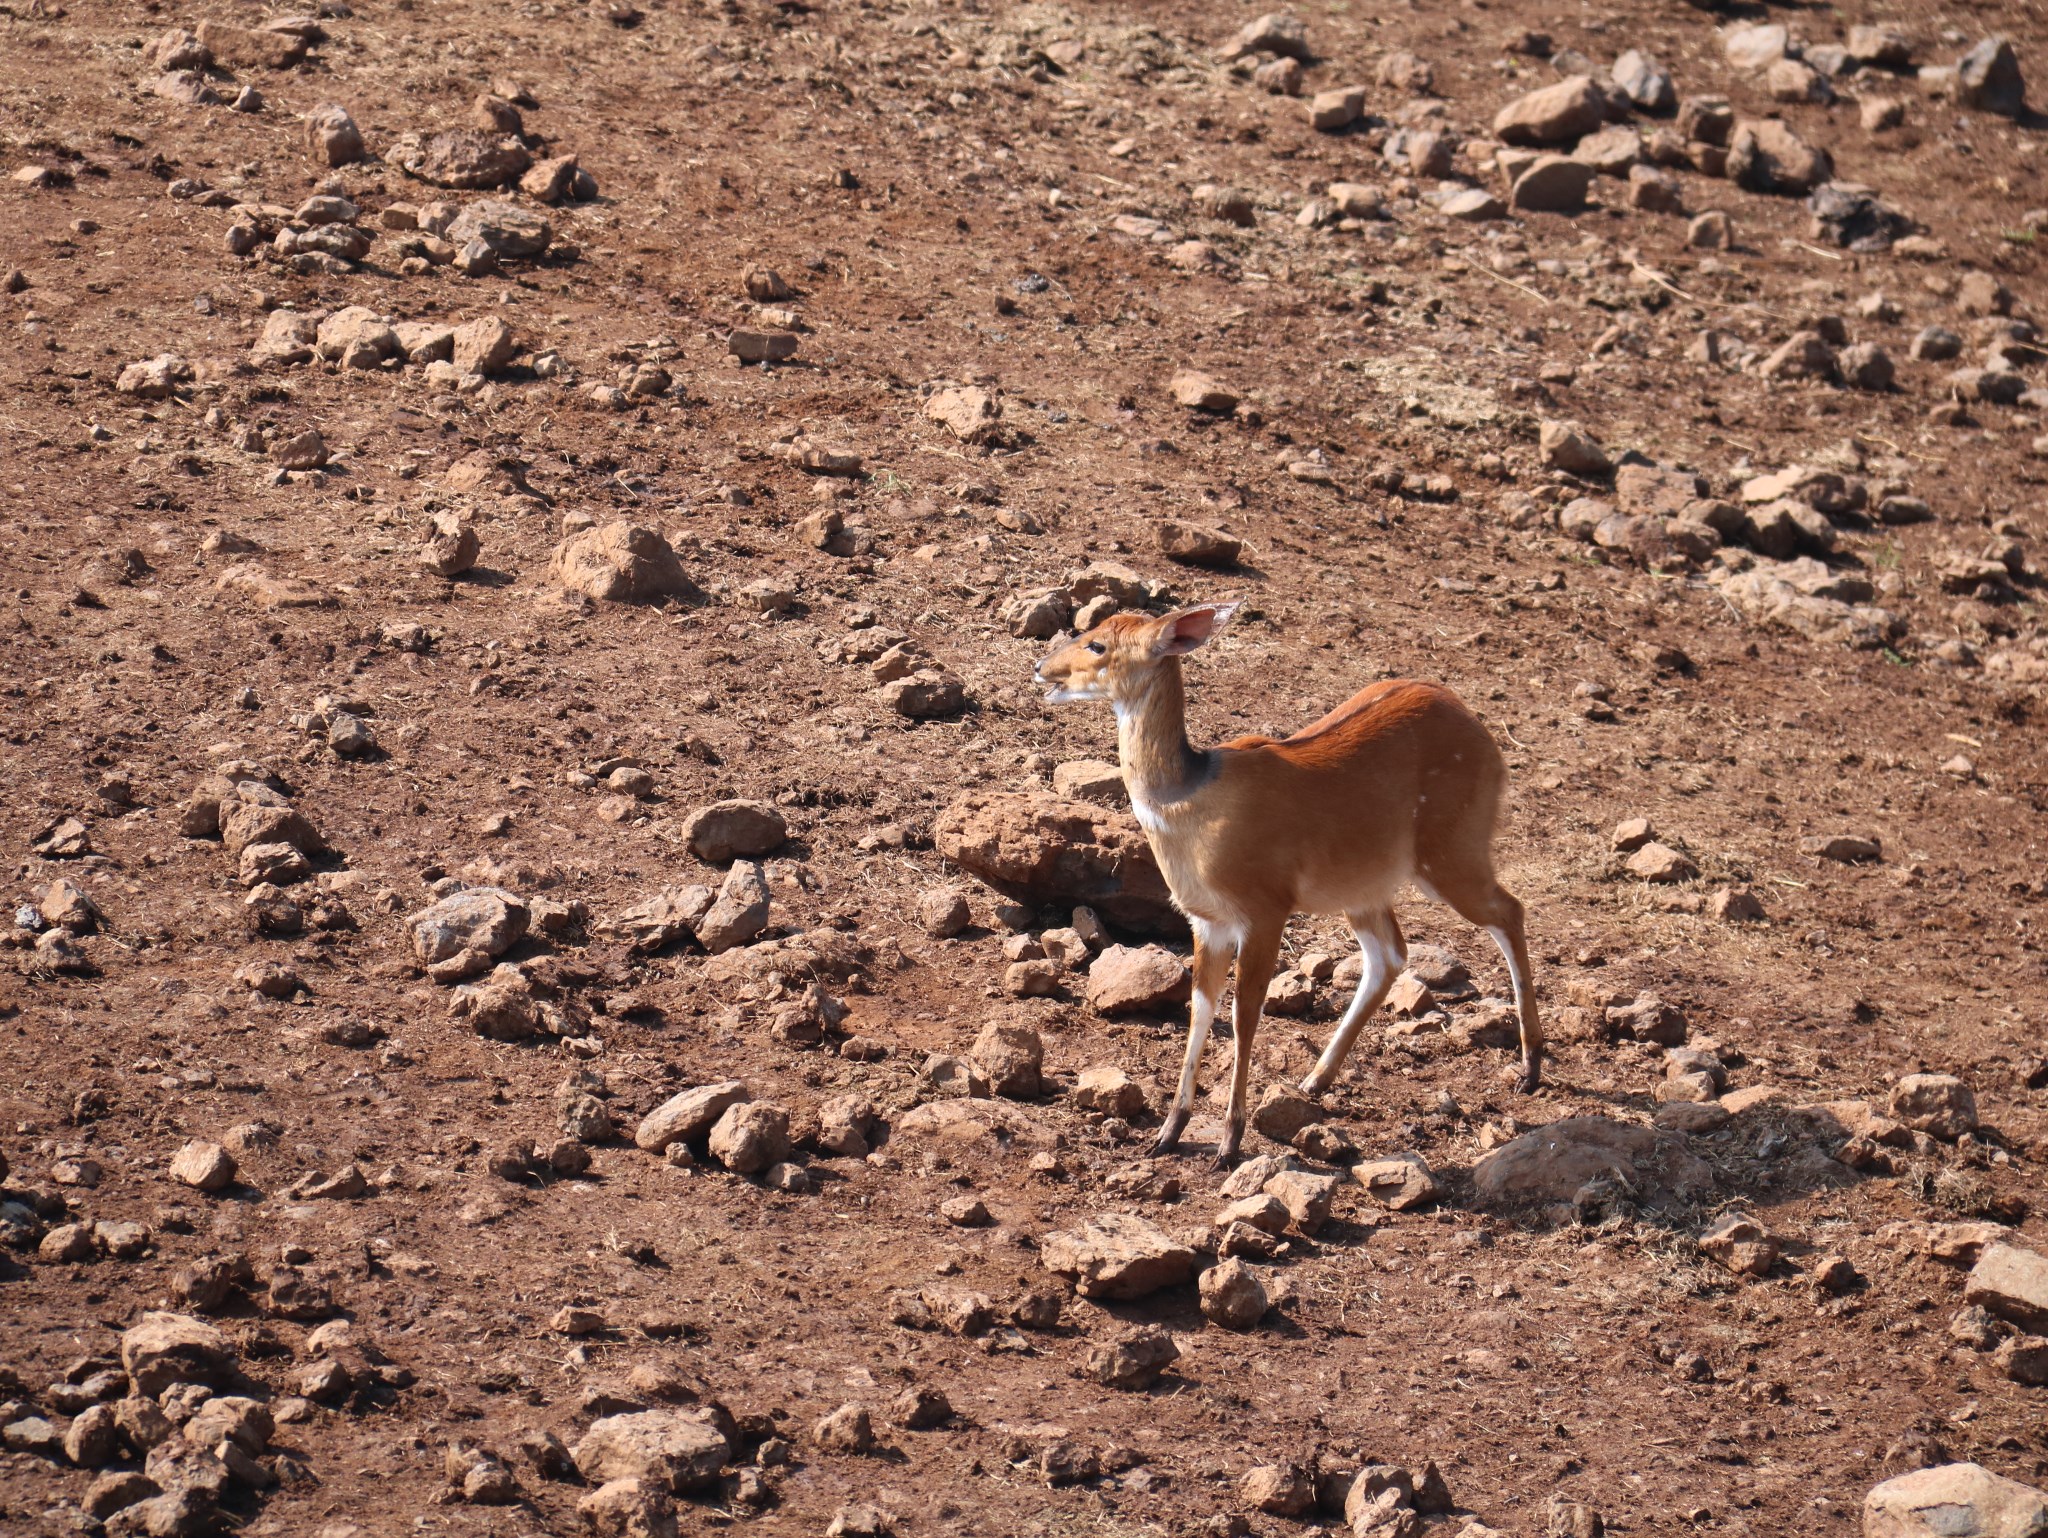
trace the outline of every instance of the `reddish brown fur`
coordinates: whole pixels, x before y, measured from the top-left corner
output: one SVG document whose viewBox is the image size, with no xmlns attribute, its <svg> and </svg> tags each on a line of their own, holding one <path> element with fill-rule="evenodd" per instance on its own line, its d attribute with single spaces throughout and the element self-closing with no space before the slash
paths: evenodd
<svg viewBox="0 0 2048 1538">
<path fill-rule="evenodd" d="M 1406 953 L 1391 904 L 1410 879 L 1492 933 L 1511 964 L 1521 1018 L 1525 1088 L 1540 1076 L 1541 1035 L 1529 981 L 1521 905 L 1495 880 L 1490 847 L 1507 772 L 1491 735 L 1454 694 L 1439 685 L 1408 680 L 1376 683 L 1291 738 L 1242 737 L 1204 754 L 1186 744 L 1180 654 L 1200 645 L 1230 614 L 1204 606 L 1154 621 L 1118 615 L 1050 656 L 1039 671 L 1058 699 L 1107 698 L 1118 707 L 1120 754 L 1131 798 L 1171 889 L 1195 929 L 1196 1002 L 1182 1087 L 1161 1142 L 1171 1147 L 1187 1117 L 1197 1056 L 1232 956 L 1238 965 L 1234 1069 L 1224 1153 L 1233 1154 L 1242 1129 L 1251 1043 L 1287 920 L 1296 911 L 1343 913 L 1359 936 L 1368 963 L 1358 996 L 1304 1088 L 1326 1090 Z"/>
</svg>

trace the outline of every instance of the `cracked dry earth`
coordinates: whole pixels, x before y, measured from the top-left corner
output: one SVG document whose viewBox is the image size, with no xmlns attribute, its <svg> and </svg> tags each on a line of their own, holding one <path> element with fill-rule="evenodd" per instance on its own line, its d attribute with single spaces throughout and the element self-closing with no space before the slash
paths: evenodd
<svg viewBox="0 0 2048 1538">
<path fill-rule="evenodd" d="M 2040 125 L 1952 64 L 1992 32 L 2048 71 L 2048 28 L 2020 7 L 1762 9 L 1315 6 L 1228 61 L 1243 6 L 355 2 L 274 26 L 256 5 L 0 7 L 0 266 L 4 280 L 0 833 L 15 908 L 0 985 L 0 1528 L 10 1533 L 1165 1533 L 1853 1534 L 1880 1480 L 1958 1459 L 2037 1487 L 2048 1478 L 2048 1408 L 2024 1309 L 1979 1306 L 1982 1255 L 2048 1248 L 2036 1206 L 2048 1143 L 2040 598 Z M 1379 677 L 1443 679 L 1489 722 L 1514 774 L 1502 873 L 1525 901 L 1555 1056 L 1541 1092 L 1517 1096 L 1492 947 L 1418 898 L 1403 913 L 1415 965 L 1321 1104 L 1268 1098 L 1231 1188 L 1211 1163 L 1227 1047 L 1212 1047 L 1186 1154 L 1146 1157 L 1181 1052 L 1180 935 L 1150 902 L 1105 711 L 1044 705 L 1030 670 L 1074 619 L 1231 596 L 1245 609 L 1188 668 L 1197 739 L 1293 730 Z M 1254 1094 L 1299 1081 L 1349 996 L 1342 928 L 1299 919 L 1255 1051 Z M 1503 106 L 1589 74 L 1593 121 L 1498 129 Z M 1116 1218 L 1143 1263 L 1106 1297 L 1068 1235 Z M 1754 167 L 1784 130 L 1833 161 L 1813 206 Z M 681 1092 L 740 1080 L 749 1105 L 671 1135 L 642 1121 Z M 953 808 L 969 796 L 1035 878 L 1007 883 Z M 1606 88 L 1631 48 L 1671 75 L 1676 107 Z M 639 1414 L 689 1451 L 607 1451 L 592 1426 Z M 1224 1250 L 1270 1305 L 1220 1324 Z"/>
</svg>

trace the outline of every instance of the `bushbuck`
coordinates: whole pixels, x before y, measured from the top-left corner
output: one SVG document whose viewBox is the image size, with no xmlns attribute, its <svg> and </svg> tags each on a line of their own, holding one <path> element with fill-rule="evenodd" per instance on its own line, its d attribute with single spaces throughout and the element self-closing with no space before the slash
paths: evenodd
<svg viewBox="0 0 2048 1538">
<path fill-rule="evenodd" d="M 1187 740 L 1181 658 L 1219 634 L 1238 605 L 1205 603 L 1159 617 L 1116 614 L 1051 653 L 1036 671 L 1050 702 L 1107 701 L 1117 717 L 1121 767 L 1133 808 L 1194 939 L 1191 1023 L 1178 1090 L 1156 1146 L 1161 1154 L 1176 1148 L 1193 1106 L 1198 1066 L 1233 959 L 1236 963 L 1232 1077 L 1219 1163 L 1235 1161 L 1243 1138 L 1253 1042 L 1288 919 L 1296 912 L 1343 914 L 1362 950 L 1362 974 L 1356 993 L 1302 1089 L 1319 1095 L 1332 1085 L 1361 1028 L 1406 962 L 1406 945 L 1392 906 L 1409 883 L 1489 932 L 1508 961 L 1519 1019 L 1522 1090 L 1533 1091 L 1540 1082 L 1543 1040 L 1531 982 L 1522 904 L 1495 878 L 1491 845 L 1507 774 L 1501 753 L 1486 728 L 1449 689 L 1401 679 L 1374 684 L 1290 738 L 1243 737 L 1204 751 Z"/>
</svg>

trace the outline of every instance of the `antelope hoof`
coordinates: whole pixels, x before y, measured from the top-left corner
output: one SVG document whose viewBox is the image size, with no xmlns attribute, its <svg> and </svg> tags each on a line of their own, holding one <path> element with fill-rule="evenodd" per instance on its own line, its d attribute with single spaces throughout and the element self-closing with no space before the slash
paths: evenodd
<svg viewBox="0 0 2048 1538">
<path fill-rule="evenodd" d="M 1312 1072 L 1301 1081 L 1299 1088 L 1304 1095 L 1311 1097 L 1318 1097 L 1327 1092 L 1329 1085 L 1317 1072 Z"/>
<path fill-rule="evenodd" d="M 1541 1085 L 1541 1065 L 1532 1063 L 1525 1065 L 1517 1081 L 1518 1092 L 1524 1094 L 1533 1094 Z"/>
<path fill-rule="evenodd" d="M 1214 1162 L 1216 1168 L 1222 1171 L 1228 1171 L 1234 1168 L 1239 1161 L 1242 1130 L 1234 1128 L 1227 1132 L 1218 1149 Z"/>
<path fill-rule="evenodd" d="M 1176 1110 L 1170 1113 L 1153 1147 L 1153 1157 L 1162 1157 L 1178 1151 L 1182 1133 L 1189 1117 L 1186 1112 Z"/>
</svg>

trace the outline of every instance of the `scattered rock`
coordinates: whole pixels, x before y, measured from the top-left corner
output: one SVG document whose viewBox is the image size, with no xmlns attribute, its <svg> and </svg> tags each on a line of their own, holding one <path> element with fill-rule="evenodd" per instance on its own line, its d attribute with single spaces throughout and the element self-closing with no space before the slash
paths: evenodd
<svg viewBox="0 0 2048 1538">
<path fill-rule="evenodd" d="M 1088 801 L 1111 806 L 1128 804 L 1128 793 L 1119 765 L 1097 760 L 1075 760 L 1056 765 L 1053 772 L 1054 793 L 1064 799 Z"/>
<path fill-rule="evenodd" d="M 328 166 L 330 170 L 369 158 L 369 153 L 362 145 L 362 133 L 344 106 L 329 102 L 305 115 L 305 151 L 316 166 Z"/>
<path fill-rule="evenodd" d="M 999 444 L 1014 439 L 1014 432 L 1004 424 L 1000 399 L 988 391 L 973 387 L 956 387 L 936 391 L 925 401 L 924 416 L 946 427 L 957 440 L 976 445 Z"/>
<path fill-rule="evenodd" d="M 1763 1276 L 1775 1265 L 1779 1247 L 1760 1225 L 1744 1215 L 1731 1212 L 1724 1215 L 1697 1239 L 1699 1250 L 1726 1269 L 1738 1275 Z"/>
<path fill-rule="evenodd" d="M 1069 1097 L 1070 1102 L 1078 1109 L 1115 1117 L 1131 1122 L 1146 1114 L 1149 1108 L 1144 1089 L 1121 1069 L 1107 1065 L 1095 1065 L 1082 1070 Z"/>
<path fill-rule="evenodd" d="M 1352 1176 L 1375 1201 L 1393 1210 L 1402 1211 L 1428 1206 L 1439 1198 L 1440 1189 L 1427 1164 L 1419 1154 L 1407 1153 L 1385 1159 L 1361 1162 L 1351 1167 Z"/>
<path fill-rule="evenodd" d="M 1892 1118 L 1910 1128 L 1951 1142 L 1979 1126 L 1975 1096 L 1966 1083 L 1950 1075 L 1921 1073 L 1903 1076 L 1891 1090 L 1888 1109 Z"/>
<path fill-rule="evenodd" d="M 531 912 L 520 898 L 500 888 L 483 887 L 457 892 L 407 920 L 416 958 L 435 982 L 455 982 L 481 973 L 527 934 Z"/>
<path fill-rule="evenodd" d="M 2016 118 L 2024 114 L 2026 103 L 2026 87 L 2017 56 L 2009 40 L 2002 37 L 1991 37 L 1979 42 L 1957 63 L 1955 76 L 1958 103 L 1966 108 Z"/>
<path fill-rule="evenodd" d="M 1219 51 L 1219 57 L 1227 63 L 1259 52 L 1305 62 L 1314 62 L 1303 23 L 1292 15 L 1277 12 L 1266 14 L 1244 25 Z"/>
<path fill-rule="evenodd" d="M 920 668 L 909 676 L 888 682 L 874 691 L 875 699 L 898 714 L 913 719 L 938 719 L 956 715 L 966 706 L 965 688 L 960 679 L 938 669 Z"/>
<path fill-rule="evenodd" d="M 1603 478 L 1611 472 L 1613 464 L 1603 449 L 1574 423 L 1546 419 L 1539 427 L 1539 451 L 1545 467 L 1585 478 Z"/>
<path fill-rule="evenodd" d="M 681 1411 L 649 1410 L 605 1417 L 594 1421 L 570 1452 L 578 1472 L 591 1483 L 604 1484 L 617 1480 L 639 1480 L 680 1494 L 702 1489 L 716 1479 L 732 1450 L 725 1437 L 705 1418 Z"/>
<path fill-rule="evenodd" d="M 1311 127 L 1320 132 L 1339 132 L 1357 123 L 1363 115 L 1366 93 L 1362 87 L 1348 87 L 1320 91 L 1313 96 L 1308 105 L 1308 115 Z"/>
<path fill-rule="evenodd" d="M 427 527 L 426 535 L 416 558 L 419 564 L 438 577 L 451 578 L 467 572 L 475 566 L 481 550 L 480 541 L 473 527 L 458 514 L 444 511 L 434 513 Z"/>
<path fill-rule="evenodd" d="M 1191 1280 L 1195 1267 L 1195 1252 L 1144 1219 L 1122 1214 L 1106 1214 L 1087 1220 L 1078 1229 L 1048 1233 L 1040 1242 L 1040 1261 L 1050 1271 L 1075 1277 L 1077 1291 L 1087 1299 L 1131 1300 Z"/>
<path fill-rule="evenodd" d="M 691 853 L 707 863 L 723 865 L 740 856 L 755 857 L 772 853 L 786 841 L 788 829 L 782 814 L 765 802 L 736 799 L 712 803 L 693 812 L 683 825 L 682 836 Z"/>
<path fill-rule="evenodd" d="M 1303 1516 L 1316 1505 L 1315 1482 L 1305 1471 L 1292 1466 L 1262 1465 L 1249 1470 L 1239 1483 L 1239 1498 L 1251 1508 L 1268 1514 L 1291 1518 Z"/>
<path fill-rule="evenodd" d="M 645 1151 L 659 1154 L 676 1142 L 696 1143 L 703 1140 L 731 1106 L 751 1100 L 751 1093 L 744 1082 L 734 1079 L 686 1090 L 672 1097 L 641 1121 L 634 1135 L 635 1145 Z"/>
<path fill-rule="evenodd" d="M 586 529 L 565 539 L 555 547 L 549 563 L 549 580 L 569 592 L 604 601 L 643 602 L 669 596 L 697 597 L 699 592 L 684 574 L 674 551 L 659 533 L 642 525 L 614 522 Z"/>
<path fill-rule="evenodd" d="M 301 35 L 262 29 L 250 29 L 212 20 L 202 20 L 196 29 L 198 41 L 219 65 L 230 69 L 247 68 L 287 69 L 301 61 L 307 51 L 308 39 Z"/>
<path fill-rule="evenodd" d="M 966 897 L 954 888 L 934 888 L 921 893 L 918 900 L 917 913 L 920 926 L 929 937 L 936 939 L 951 939 L 969 927 L 973 918 Z"/>
<path fill-rule="evenodd" d="M 1493 122 L 1494 133 L 1506 143 L 1520 145 L 1549 145 L 1573 141 L 1600 128 L 1606 120 L 1607 102 L 1604 94 L 1588 76 L 1575 76 L 1524 95 L 1500 109 Z"/>
<path fill-rule="evenodd" d="M 1088 1372 L 1103 1385 L 1129 1390 L 1148 1390 L 1163 1372 L 1180 1354 L 1171 1334 L 1159 1325 L 1143 1325 L 1123 1332 L 1115 1341 L 1095 1346 L 1088 1355 Z"/>
<path fill-rule="evenodd" d="M 1598 1117 L 1575 1117 L 1556 1122 L 1515 1138 L 1482 1156 L 1473 1169 L 1474 1193 L 1482 1205 L 1500 1207 L 1558 1204 L 1589 1206 L 1613 1194 L 1629 1195 L 1653 1205 L 1663 1196 L 1693 1197 L 1713 1188 L 1713 1169 L 1687 1150 L 1681 1136 Z"/>
<path fill-rule="evenodd" d="M 1806 838 L 1800 841 L 1800 851 L 1839 863 L 1854 864 L 1875 862 L 1882 858 L 1881 841 L 1875 838 L 1855 835 Z"/>
<path fill-rule="evenodd" d="M 1802 197 L 1833 176 L 1832 160 L 1826 151 L 1808 145 L 1790 127 L 1774 119 L 1740 121 L 1735 128 L 1729 147 L 1727 174 L 1732 181 L 1752 191 Z"/>
<path fill-rule="evenodd" d="M 1986 1244 L 1966 1280 L 1964 1299 L 2033 1334 L 2048 1334 L 2048 1256 L 2009 1243 L 1997 1242 Z"/>
<path fill-rule="evenodd" d="M 1586 196 L 1595 173 L 1592 167 L 1569 156 L 1558 154 L 1545 154 L 1537 157 L 1515 180 L 1510 191 L 1509 207 L 1519 212 L 1579 213 L 1586 205 Z"/>
<path fill-rule="evenodd" d="M 1609 76 L 1614 84 L 1638 109 L 1660 117 L 1676 111 L 1677 97 L 1673 77 L 1645 53 L 1632 49 L 1620 54 Z"/>
<path fill-rule="evenodd" d="M 578 1501 L 576 1509 L 593 1538 L 674 1538 L 678 1531 L 675 1507 L 664 1480 L 637 1478 L 612 1479 Z"/>
<path fill-rule="evenodd" d="M 907 1386 L 890 1404 L 890 1419 L 903 1429 L 915 1431 L 933 1429 L 943 1425 L 953 1418 L 953 1408 L 943 1391 L 923 1385 Z"/>
<path fill-rule="evenodd" d="M 484 130 L 460 129 L 428 135 L 404 134 L 385 152 L 384 161 L 419 180 L 443 187 L 466 190 L 486 190 L 516 184 L 532 164 L 532 157 L 518 137 Z"/>
<path fill-rule="evenodd" d="M 1042 1091 L 1043 1044 L 1037 1031 L 1025 1026 L 992 1022 L 978 1034 L 971 1050 L 973 1061 L 985 1076 L 990 1093 L 1012 1099 L 1035 1099 Z"/>
<path fill-rule="evenodd" d="M 757 939 L 766 927 L 771 910 L 771 896 L 761 865 L 751 860 L 736 860 L 727 874 L 710 909 L 696 926 L 697 939 L 713 956 Z"/>
<path fill-rule="evenodd" d="M 1198 1287 L 1200 1309 L 1206 1318 L 1228 1329 L 1242 1331 L 1254 1328 L 1270 1307 L 1269 1298 L 1255 1271 L 1237 1259 L 1224 1259 L 1201 1274 Z"/>
<path fill-rule="evenodd" d="M 1696 879 L 1700 873 L 1698 868 L 1686 855 L 1662 843 L 1653 841 L 1637 849 L 1624 864 L 1631 875 L 1653 884 L 1672 884 Z"/>
<path fill-rule="evenodd" d="M 813 1427 L 813 1440 L 823 1451 L 860 1455 L 872 1452 L 876 1446 L 871 1414 L 865 1405 L 850 1403 L 841 1406 L 818 1420 Z"/>
<path fill-rule="evenodd" d="M 1192 975 L 1181 959 L 1157 945 L 1135 947 L 1118 945 L 1105 948 L 1088 970 L 1087 1000 L 1098 1013 L 1108 1016 L 1145 1012 L 1163 1012 L 1186 1003 L 1192 992 Z"/>
<path fill-rule="evenodd" d="M 484 199 L 468 203 L 441 233 L 443 239 L 461 248 L 479 241 L 494 259 L 533 259 L 546 253 L 553 239 L 553 227 L 545 217 L 524 206 L 500 200 Z M 501 368 L 510 358 L 510 352 L 495 366 Z M 494 369 L 474 370 L 489 373 Z"/>
<path fill-rule="evenodd" d="M 1183 369 L 1174 375 L 1169 385 L 1170 392 L 1177 403 L 1190 409 L 1217 414 L 1227 414 L 1235 410 L 1241 400 L 1239 395 L 1209 375 L 1190 369 Z"/>
<path fill-rule="evenodd" d="M 1164 519 L 1157 526 L 1159 549 L 1170 559 L 1182 564 L 1206 568 L 1225 569 L 1235 565 L 1242 550 L 1242 542 L 1237 538 L 1215 530 Z"/>
<path fill-rule="evenodd" d="M 735 1174 L 756 1175 L 789 1157 L 788 1111 L 769 1102 L 747 1100 L 729 1105 L 712 1128 L 707 1138 L 710 1155 Z"/>
<path fill-rule="evenodd" d="M 1950 1463 L 1911 1472 L 1878 1484 L 1864 1499 L 1863 1538 L 2004 1538 L 2040 1538 L 2048 1533 L 2048 1496 L 1972 1463 Z"/>
<path fill-rule="evenodd" d="M 173 1383 L 220 1383 L 233 1365 L 233 1357 L 225 1337 L 215 1327 L 190 1316 L 150 1311 L 121 1335 L 121 1363 L 138 1393 L 154 1396 Z"/>
<path fill-rule="evenodd" d="M 237 1167 L 234 1159 L 220 1144 L 195 1140 L 184 1145 L 172 1159 L 168 1170 L 172 1178 L 195 1189 L 207 1192 L 219 1191 L 234 1182 Z"/>
</svg>

